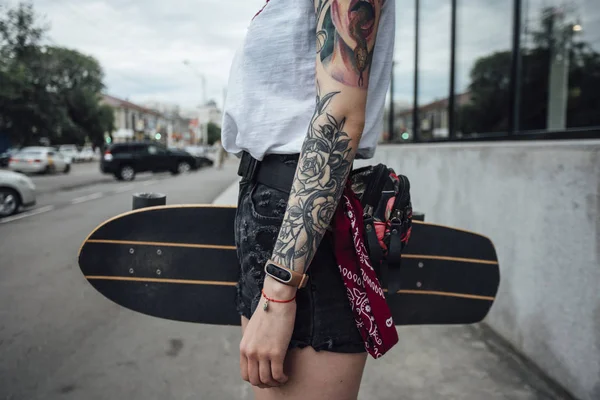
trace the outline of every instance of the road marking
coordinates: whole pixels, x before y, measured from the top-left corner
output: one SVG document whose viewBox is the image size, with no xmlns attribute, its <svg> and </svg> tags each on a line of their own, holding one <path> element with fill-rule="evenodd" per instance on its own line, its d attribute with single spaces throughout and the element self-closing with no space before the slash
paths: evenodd
<svg viewBox="0 0 600 400">
<path fill-rule="evenodd" d="M 115 193 L 121 193 L 126 192 L 130 190 L 136 186 L 134 185 L 127 185 L 115 190 Z"/>
<path fill-rule="evenodd" d="M 79 204 L 88 201 L 94 200 L 103 197 L 104 194 L 102 192 L 98 192 L 92 194 L 76 198 L 72 200 L 71 199 L 71 204 Z"/>
<path fill-rule="evenodd" d="M 1 220 L 0 219 L 0 223 L 6 223 L 18 220 L 36 215 L 48 212 L 54 210 L 55 206 L 47 206 L 36 209 L 14 216 L 5 218 Z"/>
<path fill-rule="evenodd" d="M 144 181 L 143 186 L 148 186 L 154 184 L 158 182 L 157 180 L 151 180 L 149 181 L 145 182 Z"/>
</svg>

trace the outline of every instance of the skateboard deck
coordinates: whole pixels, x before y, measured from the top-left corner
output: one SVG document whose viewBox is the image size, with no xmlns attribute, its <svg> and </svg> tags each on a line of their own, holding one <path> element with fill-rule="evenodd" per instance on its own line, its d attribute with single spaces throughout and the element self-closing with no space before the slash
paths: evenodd
<svg viewBox="0 0 600 400">
<path fill-rule="evenodd" d="M 117 304 L 141 313 L 170 320 L 219 325 L 240 325 L 240 319 L 235 307 L 236 283 L 240 274 L 234 240 L 234 227 L 235 207 L 204 205 L 175 205 L 152 207 L 128 212 L 108 220 L 95 229 L 84 242 L 79 253 L 79 265 L 85 277 L 96 290 Z M 499 267 L 495 250 L 491 240 L 475 233 L 433 224 L 413 221 L 412 236 L 402 255 L 399 292 L 386 295 L 396 325 L 437 324 L 466 324 L 479 322 L 486 316 L 493 303 L 499 284 Z"/>
</svg>

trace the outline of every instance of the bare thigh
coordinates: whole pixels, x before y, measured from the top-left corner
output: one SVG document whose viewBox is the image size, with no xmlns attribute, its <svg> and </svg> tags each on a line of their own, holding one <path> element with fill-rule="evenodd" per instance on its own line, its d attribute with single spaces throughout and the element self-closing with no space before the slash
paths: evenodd
<svg viewBox="0 0 600 400">
<path fill-rule="evenodd" d="M 358 395 L 361 380 L 367 357 L 366 353 L 351 354 L 322 351 L 316 352 L 311 346 L 303 349 L 293 349 L 288 352 L 283 369 L 290 379 L 285 385 L 276 388 L 262 389 L 253 386 L 256 400 L 284 399 L 289 400 L 301 399 L 322 400 L 356 400 Z M 242 316 L 242 335 L 249 320 Z"/>
</svg>

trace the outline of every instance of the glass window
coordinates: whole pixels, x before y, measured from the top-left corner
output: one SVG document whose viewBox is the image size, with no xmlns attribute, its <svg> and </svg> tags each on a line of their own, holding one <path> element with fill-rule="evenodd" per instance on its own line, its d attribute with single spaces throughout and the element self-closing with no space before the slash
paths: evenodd
<svg viewBox="0 0 600 400">
<path fill-rule="evenodd" d="M 513 0 L 495 0 L 477 1 L 459 0 L 457 5 L 455 69 L 455 128 L 457 137 L 470 134 L 498 132 L 507 132 L 509 128 L 510 86 L 513 7 Z"/>
<path fill-rule="evenodd" d="M 450 77 L 450 43 L 451 21 L 451 0 L 420 0 L 419 75 L 419 90 L 418 94 L 420 139 L 425 141 L 430 139 L 448 136 L 447 113 Z"/>
<path fill-rule="evenodd" d="M 519 130 L 565 130 L 571 128 L 579 128 L 600 126 L 600 48 L 600 2 L 596 0 L 576 0 L 568 2 L 561 0 L 524 0 L 521 44 L 520 111 Z"/>
<path fill-rule="evenodd" d="M 408 141 L 412 139 L 412 132 L 414 93 L 414 75 L 415 47 L 416 43 L 415 34 L 415 1 L 409 1 L 401 4 L 396 3 L 396 35 L 394 57 L 395 61 L 394 68 L 393 88 L 394 108 L 394 125 L 392 138 L 388 136 L 389 126 L 389 99 L 384 121 L 384 130 L 386 134 L 384 138 L 394 142 L 403 141 Z"/>
</svg>

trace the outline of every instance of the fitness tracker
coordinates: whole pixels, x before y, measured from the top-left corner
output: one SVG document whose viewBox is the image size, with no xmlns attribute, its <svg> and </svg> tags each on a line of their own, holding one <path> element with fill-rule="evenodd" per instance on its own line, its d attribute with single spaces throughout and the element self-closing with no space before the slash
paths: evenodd
<svg viewBox="0 0 600 400">
<path fill-rule="evenodd" d="M 274 279 L 286 285 L 296 287 L 300 289 L 306 286 L 308 279 L 308 275 L 299 273 L 287 268 L 280 265 L 269 259 L 265 266 L 265 273 L 270 276 Z"/>
</svg>

